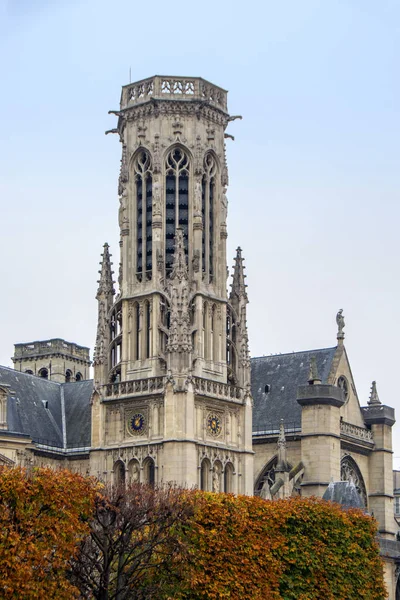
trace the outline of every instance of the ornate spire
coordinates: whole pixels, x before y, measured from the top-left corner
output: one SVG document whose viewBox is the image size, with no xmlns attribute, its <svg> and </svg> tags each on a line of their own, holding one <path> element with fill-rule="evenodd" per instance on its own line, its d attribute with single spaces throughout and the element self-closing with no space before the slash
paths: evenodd
<svg viewBox="0 0 400 600">
<path fill-rule="evenodd" d="M 320 384 L 321 382 L 318 372 L 317 364 L 315 355 L 313 355 L 310 360 L 310 366 L 309 370 L 308 381 L 309 385 L 311 385 Z"/>
<path fill-rule="evenodd" d="M 188 272 L 184 245 L 183 232 L 182 228 L 177 228 L 175 236 L 175 247 L 174 258 L 171 275 L 167 283 L 167 293 L 169 297 L 170 307 L 170 322 L 168 340 L 166 348 L 168 352 L 192 352 L 192 336 L 191 321 L 189 303 L 189 289 Z"/>
<path fill-rule="evenodd" d="M 183 230 L 182 228 L 178 227 L 175 234 L 175 244 L 174 257 L 170 279 L 177 279 L 180 281 L 184 280 L 188 280 L 188 272 L 184 245 Z"/>
<path fill-rule="evenodd" d="M 337 314 L 336 317 L 336 321 L 338 328 L 337 337 L 337 341 L 338 339 L 339 343 L 343 342 L 345 335 L 343 331 L 345 324 L 343 313 L 343 309 L 340 309 Z"/>
<path fill-rule="evenodd" d="M 244 269 L 245 269 L 242 256 L 242 251 L 240 247 L 238 247 L 236 253 L 233 275 L 232 287 L 230 295 L 231 300 L 235 296 L 240 299 L 243 298 L 247 303 L 248 299 L 246 289 Z"/>
<path fill-rule="evenodd" d="M 376 383 L 376 381 L 373 381 L 371 386 L 370 397 L 368 403 L 370 405 L 380 405 L 381 403 L 377 390 Z"/>
<path fill-rule="evenodd" d="M 278 448 L 278 459 L 276 467 L 276 471 L 283 471 L 288 470 L 287 467 L 286 441 L 284 425 L 284 421 L 282 418 L 280 422 L 280 427 L 278 440 L 277 444 Z"/>
<path fill-rule="evenodd" d="M 108 243 L 104 243 L 104 250 L 102 254 L 102 260 L 99 264 L 101 265 L 101 270 L 99 271 L 100 277 L 98 281 L 99 287 L 98 287 L 96 299 L 98 299 L 102 295 L 114 295 L 115 291 L 113 287 L 114 283 L 112 278 L 113 272 L 111 268 L 112 264 L 110 259 L 111 255 L 109 252 L 109 247 Z"/>
<path fill-rule="evenodd" d="M 105 363 L 106 357 L 106 318 L 105 301 L 100 299 L 98 310 L 98 319 L 96 341 L 94 351 L 93 365 L 95 366 L 100 365 Z"/>
</svg>

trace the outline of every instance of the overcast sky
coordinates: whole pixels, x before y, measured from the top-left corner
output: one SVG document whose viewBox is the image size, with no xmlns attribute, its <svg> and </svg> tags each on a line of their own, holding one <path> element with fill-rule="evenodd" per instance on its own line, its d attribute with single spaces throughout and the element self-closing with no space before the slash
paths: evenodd
<svg viewBox="0 0 400 600">
<path fill-rule="evenodd" d="M 399 410 L 399 218 L 400 161 L 399 74 L 400 5 L 398 0 L 363 0 L 211 1 L 191 3 L 86 0 L 58 3 L 41 0 L 0 0 L 1 113 L 0 178 L 1 209 L 0 262 L 0 364 L 12 365 L 13 343 L 59 337 L 93 348 L 97 315 L 95 298 L 98 263 L 103 243 L 109 241 L 118 270 L 117 182 L 121 149 L 116 136 L 103 135 L 117 123 L 107 110 L 118 108 L 121 86 L 132 81 L 156 74 L 201 76 L 228 90 L 229 113 L 244 115 L 228 127 L 236 141 L 227 140 L 230 183 L 228 256 L 240 245 L 246 260 L 250 302 L 248 319 L 252 356 L 333 346 L 336 342 L 336 311 L 344 308 L 346 343 L 361 404 L 367 403 L 371 381 L 376 378 L 381 401 Z M 395 466 L 400 469 L 400 424 L 394 427 Z"/>
</svg>

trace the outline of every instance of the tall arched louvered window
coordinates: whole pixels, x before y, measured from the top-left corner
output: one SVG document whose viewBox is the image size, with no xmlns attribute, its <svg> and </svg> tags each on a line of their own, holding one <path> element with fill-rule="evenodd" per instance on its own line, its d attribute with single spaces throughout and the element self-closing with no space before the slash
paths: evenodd
<svg viewBox="0 0 400 600">
<path fill-rule="evenodd" d="M 214 213 L 215 191 L 215 179 L 217 168 L 216 162 L 212 154 L 208 153 L 205 157 L 204 162 L 204 172 L 202 184 L 202 210 L 203 224 L 202 247 L 202 258 L 203 270 L 206 280 L 212 283 L 214 268 Z"/>
<path fill-rule="evenodd" d="M 151 278 L 152 272 L 152 181 L 151 162 L 150 155 L 145 151 L 140 151 L 134 161 L 133 167 L 135 176 L 136 198 L 136 270 L 138 281 L 144 281 Z"/>
<path fill-rule="evenodd" d="M 177 226 L 183 228 L 186 255 L 188 251 L 188 230 L 189 212 L 188 208 L 189 196 L 189 158 L 181 148 L 174 148 L 169 153 L 166 160 L 166 219 L 165 236 L 166 234 L 165 246 L 166 250 L 165 261 L 167 272 L 171 270 L 173 261 L 174 249 L 174 238 Z"/>
</svg>

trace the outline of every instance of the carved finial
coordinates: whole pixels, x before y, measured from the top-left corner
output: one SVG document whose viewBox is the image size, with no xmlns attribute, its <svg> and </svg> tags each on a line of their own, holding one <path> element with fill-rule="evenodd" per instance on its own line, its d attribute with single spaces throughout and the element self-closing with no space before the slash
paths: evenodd
<svg viewBox="0 0 400 600">
<path fill-rule="evenodd" d="M 343 313 L 343 309 L 340 309 L 337 314 L 336 317 L 336 322 L 338 327 L 337 338 L 339 341 L 344 339 L 344 334 L 343 330 L 345 326 L 345 323 Z"/>
<path fill-rule="evenodd" d="M 188 271 L 184 243 L 183 230 L 177 227 L 175 237 L 175 249 L 171 275 L 168 281 L 166 290 L 169 297 L 170 311 L 170 321 L 168 339 L 166 347 L 167 352 L 179 352 L 187 354 L 192 351 L 192 336 L 189 291 Z"/>
<path fill-rule="evenodd" d="M 109 252 L 109 248 L 108 243 L 104 243 L 104 249 L 102 255 L 102 260 L 99 264 L 101 265 L 100 275 L 100 279 L 98 281 L 99 286 L 97 291 L 96 300 L 102 295 L 114 295 L 115 291 L 113 285 L 114 284 L 112 276 L 114 272 L 111 270 L 112 264 L 110 259 L 111 255 Z"/>
<path fill-rule="evenodd" d="M 322 383 L 320 377 L 319 379 L 317 364 L 315 355 L 313 355 L 310 360 L 310 364 L 308 380 L 309 385 L 313 385 Z"/>
<path fill-rule="evenodd" d="M 172 279 L 188 279 L 188 273 L 184 243 L 183 230 L 182 228 L 178 227 L 175 234 L 175 243 L 174 256 L 171 274 L 170 277 Z"/>
<path fill-rule="evenodd" d="M 376 381 L 373 381 L 371 386 L 370 397 L 368 403 L 370 405 L 377 405 L 381 404 L 377 390 Z"/>
<path fill-rule="evenodd" d="M 287 470 L 286 442 L 285 432 L 284 425 L 284 420 L 281 418 L 278 440 L 277 444 L 278 448 L 278 459 L 276 469 L 278 471 L 283 471 Z"/>
<path fill-rule="evenodd" d="M 245 278 L 244 271 L 244 267 L 242 255 L 242 251 L 240 247 L 238 247 L 236 252 L 235 263 L 233 267 L 233 275 L 232 288 L 230 296 L 231 300 L 234 295 L 239 298 L 243 298 L 248 301 L 246 290 Z"/>
</svg>

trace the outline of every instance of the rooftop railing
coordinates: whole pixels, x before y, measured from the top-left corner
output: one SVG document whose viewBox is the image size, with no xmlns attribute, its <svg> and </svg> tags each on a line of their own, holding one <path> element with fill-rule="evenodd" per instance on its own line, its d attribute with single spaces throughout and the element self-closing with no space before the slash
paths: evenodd
<svg viewBox="0 0 400 600">
<path fill-rule="evenodd" d="M 227 92 L 221 88 L 201 78 L 162 76 L 155 76 L 123 86 L 121 98 L 121 109 L 147 102 L 152 99 L 183 100 L 195 100 L 207 102 L 212 105 L 226 112 L 227 110 Z"/>
</svg>

